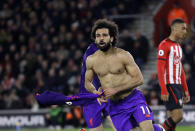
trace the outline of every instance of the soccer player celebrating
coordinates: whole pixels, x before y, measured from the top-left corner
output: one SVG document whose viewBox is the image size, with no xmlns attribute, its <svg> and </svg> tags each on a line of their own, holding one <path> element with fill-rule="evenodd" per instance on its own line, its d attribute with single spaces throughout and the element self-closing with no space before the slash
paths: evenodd
<svg viewBox="0 0 195 131">
<path fill-rule="evenodd" d="M 100 98 L 100 102 L 105 102 L 104 100 L 108 98 L 109 109 L 108 111 L 114 125 L 117 131 L 132 131 L 133 127 L 139 126 L 142 131 L 162 131 L 159 125 L 152 124 L 153 118 L 153 114 L 152 112 L 146 103 L 146 101 L 142 92 L 135 88 L 143 83 L 143 77 L 140 70 L 136 64 L 133 58 L 130 53 L 122 49 L 116 47 L 117 42 L 118 38 L 118 26 L 114 22 L 103 19 L 98 19 L 94 24 L 92 28 L 91 36 L 94 41 L 99 49 L 94 53 L 87 58 L 86 63 L 85 83 L 85 87 L 88 91 L 92 93 L 97 94 L 97 90 L 93 84 L 94 75 L 97 75 L 100 81 L 101 87 L 104 91 L 104 96 Z"/>
<path fill-rule="evenodd" d="M 190 101 L 190 96 L 188 90 L 188 88 L 186 82 L 185 73 L 183 69 L 181 61 L 182 57 L 182 49 L 180 45 L 180 44 L 184 39 L 186 35 L 187 31 L 187 27 L 185 22 L 181 19 L 177 19 L 172 22 L 171 27 L 171 32 L 170 36 L 162 41 L 159 45 L 158 49 L 157 66 L 158 76 L 159 82 L 161 89 L 161 98 L 164 103 L 165 101 L 166 110 L 167 108 L 168 117 L 163 124 L 163 127 L 168 131 L 175 131 L 176 125 L 178 123 L 182 120 L 183 116 L 183 103 L 186 103 Z"/>
<path fill-rule="evenodd" d="M 91 102 L 90 102 L 86 105 L 84 105 L 82 106 L 83 112 L 84 117 L 88 127 L 92 131 L 103 131 L 103 127 L 102 122 L 103 122 L 102 115 L 103 114 L 109 121 L 114 131 L 115 129 L 113 125 L 109 115 L 108 114 L 108 103 L 103 103 L 100 105 L 96 99 Z M 90 44 L 83 57 L 83 60 L 82 65 L 83 63 L 81 74 L 81 80 L 80 89 L 80 93 L 87 93 L 92 94 L 88 92 L 85 87 L 85 80 L 86 64 L 86 60 L 88 57 L 89 56 L 95 53 L 98 49 L 97 45 L 95 43 L 91 43 L 93 44 Z M 94 87 L 98 90 L 101 85 L 99 80 L 97 76 L 98 75 L 94 75 L 93 82 Z"/>
</svg>

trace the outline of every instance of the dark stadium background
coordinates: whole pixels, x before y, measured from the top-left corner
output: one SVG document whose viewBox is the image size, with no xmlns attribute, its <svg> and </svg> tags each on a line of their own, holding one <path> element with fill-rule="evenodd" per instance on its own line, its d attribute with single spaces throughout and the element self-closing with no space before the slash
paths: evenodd
<svg viewBox="0 0 195 131">
<path fill-rule="evenodd" d="M 58 107 L 60 127 L 52 127 L 46 119 L 52 111 L 50 107 L 44 107 L 38 104 L 35 99 L 33 90 L 36 88 L 46 88 L 68 95 L 77 94 L 79 91 L 81 64 L 83 54 L 91 42 L 90 35 L 92 25 L 98 18 L 106 18 L 114 21 L 119 25 L 120 37 L 118 46 L 130 52 L 139 66 L 144 76 L 145 82 L 141 87 L 148 103 L 154 111 L 156 121 L 160 123 L 165 116 L 164 106 L 160 98 L 160 89 L 158 82 L 156 71 L 156 58 L 157 50 L 156 48 L 160 41 L 168 36 L 169 30 L 167 23 L 167 17 L 168 11 L 172 8 L 174 1 L 180 2 L 183 9 L 187 12 L 190 23 L 188 36 L 182 45 L 184 55 L 183 58 L 183 63 L 189 90 L 191 97 L 191 102 L 184 107 L 184 119 L 177 131 L 182 130 L 190 131 L 195 130 L 194 126 L 195 118 L 195 18 L 193 15 L 195 11 L 195 0 L 187 0 L 185 1 L 179 0 L 85 0 L 2 0 L 0 3 L 0 130 L 13 129 L 18 129 L 23 131 L 33 129 L 37 131 L 46 129 L 56 130 L 61 129 L 68 130 L 69 127 L 73 130 L 78 130 L 83 127 L 86 127 L 80 107 L 67 107 L 69 106 Z M 108 126 L 107 120 L 105 122 L 106 130 L 111 130 Z"/>
</svg>

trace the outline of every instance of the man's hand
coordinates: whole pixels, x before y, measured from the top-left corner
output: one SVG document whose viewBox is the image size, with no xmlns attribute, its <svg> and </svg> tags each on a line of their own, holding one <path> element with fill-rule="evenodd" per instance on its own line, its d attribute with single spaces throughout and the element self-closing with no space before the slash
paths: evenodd
<svg viewBox="0 0 195 131">
<path fill-rule="evenodd" d="M 99 96 L 101 97 L 97 98 L 98 103 L 101 105 L 102 102 L 107 102 L 107 98 L 106 100 L 104 96 Z M 99 88 L 97 92 L 97 90 L 95 90 L 91 93 L 101 95 L 102 93 L 102 89 Z"/>
<path fill-rule="evenodd" d="M 97 98 L 98 103 L 101 105 L 102 102 L 107 102 L 107 99 L 103 96 L 99 96 L 101 97 Z"/>
<path fill-rule="evenodd" d="M 91 93 L 101 95 L 102 93 L 102 92 L 95 90 Z"/>
<path fill-rule="evenodd" d="M 188 103 L 190 101 L 190 97 L 188 92 L 184 92 L 184 103 Z"/>
<path fill-rule="evenodd" d="M 116 94 L 117 93 L 117 89 L 115 88 L 108 88 L 104 90 L 105 97 L 108 98 Z"/>
<path fill-rule="evenodd" d="M 169 99 L 169 94 L 165 95 L 161 95 L 161 99 L 163 102 L 167 102 Z"/>
<path fill-rule="evenodd" d="M 99 87 L 98 92 L 101 92 L 102 94 L 103 91 L 102 87 Z"/>
</svg>

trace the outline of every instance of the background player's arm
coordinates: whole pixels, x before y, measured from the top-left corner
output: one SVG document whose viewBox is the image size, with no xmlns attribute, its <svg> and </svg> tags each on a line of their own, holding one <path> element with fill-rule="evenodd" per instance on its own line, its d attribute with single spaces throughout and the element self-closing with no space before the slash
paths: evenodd
<svg viewBox="0 0 195 131">
<path fill-rule="evenodd" d="M 169 94 L 167 90 L 166 84 L 165 83 L 165 79 L 164 77 L 166 65 L 166 61 L 168 54 L 168 50 L 165 45 L 166 44 L 160 44 L 158 50 L 157 65 L 158 78 L 160 87 L 161 87 L 161 100 L 165 102 L 169 100 Z"/>
<path fill-rule="evenodd" d="M 186 81 L 185 73 L 183 67 L 182 68 L 181 77 L 182 83 L 182 87 L 184 92 L 188 92 L 188 89 Z"/>
<path fill-rule="evenodd" d="M 185 73 L 183 68 L 182 66 L 181 78 L 182 82 L 182 86 L 184 93 L 184 103 L 188 103 L 190 101 L 190 97 L 187 85 L 186 80 Z"/>
<path fill-rule="evenodd" d="M 166 87 L 164 75 L 165 73 L 166 64 L 167 54 L 167 49 L 164 47 L 166 46 L 160 45 L 158 50 L 157 65 L 157 69 L 159 84 L 161 88 L 161 95 L 168 95 L 167 87 Z"/>
<path fill-rule="evenodd" d="M 168 93 L 166 86 L 164 80 L 165 82 L 164 76 L 165 72 L 166 60 L 164 59 L 158 59 L 157 62 L 157 70 L 158 76 L 159 84 L 161 88 L 161 95 L 167 95 Z"/>
<path fill-rule="evenodd" d="M 86 66 L 85 81 L 85 88 L 90 92 L 96 94 L 98 94 L 98 92 L 92 83 L 93 77 L 94 77 L 94 73 L 92 67 L 92 61 L 91 63 L 90 59 L 89 57 L 86 61 Z"/>
</svg>

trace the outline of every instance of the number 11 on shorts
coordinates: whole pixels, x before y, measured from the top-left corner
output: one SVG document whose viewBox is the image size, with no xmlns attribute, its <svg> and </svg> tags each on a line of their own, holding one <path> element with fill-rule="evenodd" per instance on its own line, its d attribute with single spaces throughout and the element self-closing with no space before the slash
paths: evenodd
<svg viewBox="0 0 195 131">
<path fill-rule="evenodd" d="M 145 109 L 144 106 L 140 106 L 141 109 L 142 109 L 143 114 L 146 114 L 146 111 L 148 112 L 148 114 L 150 114 L 150 111 L 149 108 L 147 106 L 145 106 Z M 146 109 L 146 110 L 145 110 Z"/>
</svg>

